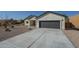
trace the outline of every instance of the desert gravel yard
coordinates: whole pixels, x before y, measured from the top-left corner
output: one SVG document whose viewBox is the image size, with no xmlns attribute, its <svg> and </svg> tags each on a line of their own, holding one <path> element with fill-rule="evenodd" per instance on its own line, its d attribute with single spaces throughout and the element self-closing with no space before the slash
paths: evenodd
<svg viewBox="0 0 79 59">
<path fill-rule="evenodd" d="M 79 30 L 65 30 L 65 33 L 70 40 L 75 46 L 75 47 L 79 48 Z"/>
<path fill-rule="evenodd" d="M 8 39 L 4 41 L 0 42 L 0 47 L 3 48 L 74 48 L 73 44 L 72 44 L 62 31 L 58 29 L 50 29 L 46 28 L 42 28 L 40 29 L 35 29 L 31 31 L 23 33 L 24 34 L 18 35 L 16 36 Z"/>
<path fill-rule="evenodd" d="M 0 27 L 0 41 L 3 41 L 7 39 L 15 36 L 26 32 L 29 31 L 25 26 L 16 26 L 12 29 L 13 28 L 9 28 L 12 30 L 10 32 L 6 32 L 4 28 L 2 27 Z"/>
</svg>

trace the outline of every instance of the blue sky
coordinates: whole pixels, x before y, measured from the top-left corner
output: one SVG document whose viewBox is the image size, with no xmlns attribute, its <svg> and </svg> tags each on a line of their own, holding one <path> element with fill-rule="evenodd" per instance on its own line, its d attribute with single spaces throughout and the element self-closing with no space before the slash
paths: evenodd
<svg viewBox="0 0 79 59">
<path fill-rule="evenodd" d="M 0 11 L 0 18 L 13 18 L 19 20 L 19 19 L 23 19 L 30 15 L 34 15 L 38 16 L 45 12 L 46 11 Z M 73 16 L 79 14 L 79 11 L 53 11 L 61 14 L 66 14 L 68 16 Z"/>
</svg>

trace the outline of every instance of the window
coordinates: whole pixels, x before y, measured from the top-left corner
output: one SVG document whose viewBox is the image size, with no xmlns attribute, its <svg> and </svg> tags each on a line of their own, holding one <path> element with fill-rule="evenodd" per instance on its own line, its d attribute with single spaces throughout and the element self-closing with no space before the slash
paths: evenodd
<svg viewBox="0 0 79 59">
<path fill-rule="evenodd" d="M 28 21 L 25 22 L 28 24 Z"/>
</svg>

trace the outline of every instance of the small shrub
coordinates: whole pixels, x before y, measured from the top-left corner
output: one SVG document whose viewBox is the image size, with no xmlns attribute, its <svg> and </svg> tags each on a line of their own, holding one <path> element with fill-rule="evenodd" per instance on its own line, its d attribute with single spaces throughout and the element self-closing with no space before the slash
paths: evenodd
<svg viewBox="0 0 79 59">
<path fill-rule="evenodd" d="M 11 26 L 11 28 L 14 28 L 14 26 Z"/>
<path fill-rule="evenodd" d="M 9 32 L 12 31 L 8 28 L 7 28 L 4 30 Z"/>
</svg>

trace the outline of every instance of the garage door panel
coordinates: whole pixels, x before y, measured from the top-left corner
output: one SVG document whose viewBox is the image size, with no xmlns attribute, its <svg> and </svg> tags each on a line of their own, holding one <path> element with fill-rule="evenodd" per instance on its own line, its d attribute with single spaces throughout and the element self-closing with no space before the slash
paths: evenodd
<svg viewBox="0 0 79 59">
<path fill-rule="evenodd" d="M 60 21 L 40 21 L 39 25 L 40 23 L 39 27 L 42 28 L 60 28 Z"/>
</svg>

